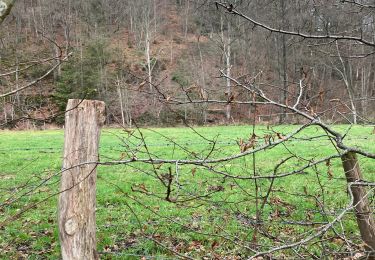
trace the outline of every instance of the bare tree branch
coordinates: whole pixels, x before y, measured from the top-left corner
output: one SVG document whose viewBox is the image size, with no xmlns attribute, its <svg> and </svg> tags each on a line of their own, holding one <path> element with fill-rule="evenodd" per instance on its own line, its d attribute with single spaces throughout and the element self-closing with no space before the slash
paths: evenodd
<svg viewBox="0 0 375 260">
<path fill-rule="evenodd" d="M 357 183 L 352 183 L 348 184 L 348 189 L 351 199 L 351 200 L 348 206 L 333 220 L 329 223 L 321 227 L 319 231 L 308 237 L 302 240 L 297 242 L 276 247 L 264 252 L 260 252 L 252 256 L 250 259 L 256 259 L 261 256 L 285 249 L 296 247 L 306 243 L 318 237 L 319 237 L 325 233 L 331 228 L 332 228 L 334 224 L 342 219 L 348 211 L 352 210 L 357 205 L 354 205 L 354 198 L 353 194 L 351 190 L 351 186 L 359 185 L 374 186 L 375 184 L 367 183 L 369 184 Z M 369 195 L 371 191 L 369 191 L 365 196 L 365 197 L 361 199 L 364 199 Z"/>
<path fill-rule="evenodd" d="M 310 34 L 302 33 L 298 31 L 291 31 L 282 29 L 278 29 L 258 21 L 250 17 L 235 9 L 232 5 L 228 5 L 227 3 L 223 2 L 216 2 L 218 6 L 220 6 L 225 9 L 228 13 L 236 15 L 243 18 L 248 21 L 252 23 L 254 26 L 258 26 L 270 32 L 278 33 L 286 35 L 296 36 L 301 37 L 305 39 L 314 39 L 318 40 L 320 39 L 343 40 L 347 40 L 354 41 L 370 46 L 375 47 L 375 42 L 364 39 L 361 37 L 352 36 L 348 35 L 340 35 L 330 34 L 322 35 Z"/>
<path fill-rule="evenodd" d="M 60 60 L 59 61 L 59 62 L 52 67 L 44 74 L 38 78 L 27 84 L 26 85 L 9 92 L 2 94 L 0 94 L 0 98 L 6 97 L 12 95 L 16 93 L 24 90 L 34 85 L 45 78 L 49 75 L 57 68 L 61 65 L 62 62 L 67 60 L 72 54 L 73 53 L 69 53 L 67 56 Z"/>
</svg>

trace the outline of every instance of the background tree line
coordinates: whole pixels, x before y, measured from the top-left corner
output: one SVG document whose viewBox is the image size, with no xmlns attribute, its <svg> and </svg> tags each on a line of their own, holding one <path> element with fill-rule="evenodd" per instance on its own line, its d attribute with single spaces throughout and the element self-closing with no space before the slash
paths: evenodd
<svg viewBox="0 0 375 260">
<path fill-rule="evenodd" d="M 38 0 L 28 1 L 19 0 L 2 26 L 0 50 L 1 64 L 0 93 L 7 93 L 40 76 L 58 61 L 49 58 L 74 53 L 71 57 L 51 74 L 23 92 L 1 98 L 0 115 L 3 127 L 28 127 L 48 123 L 61 124 L 63 120 L 60 115 L 68 98 L 92 98 L 104 100 L 109 105 L 107 123 L 118 123 L 130 126 L 133 119 L 140 124 L 159 125 L 175 125 L 184 121 L 197 124 L 237 122 L 301 123 L 286 111 L 265 106 L 259 107 L 254 111 L 246 104 L 240 104 L 252 98 L 247 93 L 235 89 L 230 80 L 218 77 L 220 69 L 228 75 L 260 84 L 273 97 L 287 104 L 297 95 L 301 79 L 304 86 L 303 103 L 307 110 L 317 114 L 324 113 L 325 118 L 333 122 L 371 122 L 374 117 L 375 82 L 374 71 L 373 47 L 356 42 L 332 41 L 324 39 L 312 42 L 303 38 L 268 32 L 241 19 L 215 10 L 213 1 L 194 0 L 176 1 L 169 0 L 119 1 L 115 0 L 59 1 Z M 335 34 L 348 34 L 370 39 L 374 38 L 374 8 L 365 8 L 372 1 L 287 1 L 283 0 L 249 1 L 235 0 L 232 4 L 243 13 L 277 28 L 322 35 Z"/>
</svg>

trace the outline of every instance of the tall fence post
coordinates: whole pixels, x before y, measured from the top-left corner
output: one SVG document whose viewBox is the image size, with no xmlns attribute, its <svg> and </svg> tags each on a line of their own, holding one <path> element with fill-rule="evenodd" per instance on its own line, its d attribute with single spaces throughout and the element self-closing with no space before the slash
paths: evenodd
<svg viewBox="0 0 375 260">
<path fill-rule="evenodd" d="M 96 164 L 91 162 L 97 162 L 99 158 L 98 153 L 100 134 L 101 128 L 105 119 L 105 103 L 101 101 L 70 99 L 67 105 L 65 117 L 65 141 L 64 146 L 63 169 L 61 178 L 58 213 L 59 235 L 61 246 L 62 259 L 98 259 L 96 247 L 96 222 L 95 218 L 96 196 Z"/>
</svg>

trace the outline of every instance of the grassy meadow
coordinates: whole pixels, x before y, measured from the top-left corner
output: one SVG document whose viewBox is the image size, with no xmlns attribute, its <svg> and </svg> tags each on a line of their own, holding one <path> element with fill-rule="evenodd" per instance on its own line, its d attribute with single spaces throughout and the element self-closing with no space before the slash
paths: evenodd
<svg viewBox="0 0 375 260">
<path fill-rule="evenodd" d="M 312 125 L 282 145 L 230 161 L 223 161 L 212 166 L 213 172 L 198 166 L 167 164 L 151 165 L 138 162 L 124 165 L 99 166 L 97 186 L 97 232 L 98 250 L 102 259 L 176 259 L 176 253 L 194 258 L 209 259 L 231 257 L 244 258 L 251 255 L 254 248 L 261 251 L 286 243 L 294 242 L 312 234 L 319 223 L 327 223 L 340 213 L 349 203 L 344 176 L 340 159 L 333 159 L 305 170 L 298 174 L 276 179 L 272 183 L 272 189 L 259 217 L 266 234 L 254 231 L 255 219 L 262 201 L 259 197 L 267 194 L 271 180 L 224 177 L 220 172 L 241 177 L 273 175 L 275 166 L 284 159 L 292 157 L 277 169 L 277 174 L 289 172 L 306 164 L 337 153 L 331 142 L 318 127 Z M 57 226 L 57 195 L 59 188 L 59 173 L 62 164 L 63 130 L 48 130 L 44 131 L 0 131 L 0 223 L 7 223 L 0 230 L 0 258 L 57 259 L 60 253 Z M 252 126 L 238 126 L 198 127 L 193 130 L 188 128 L 163 128 L 141 129 L 142 135 L 137 131 L 132 135 L 121 129 L 103 129 L 100 144 L 100 161 L 126 160 L 134 156 L 138 158 L 158 157 L 168 159 L 223 158 L 240 152 L 238 142 L 240 138 L 247 140 L 252 133 Z M 350 129 L 345 140 L 345 144 L 359 147 L 375 153 L 375 138 L 371 127 L 354 126 Z M 307 252 L 317 255 L 323 254 L 324 250 L 340 251 L 345 245 L 329 231 L 324 237 L 328 242 L 324 248 L 318 242 L 300 250 L 301 255 Z M 354 216 L 350 211 L 336 226 L 338 232 L 357 242 L 359 234 Z M 264 144 L 263 135 L 275 133 L 285 136 L 299 126 L 279 126 L 268 129 L 264 126 L 257 126 L 255 132 L 258 137 L 257 147 Z M 375 181 L 375 162 L 360 156 L 361 167 L 366 181 Z M 169 173 L 173 175 L 174 184 L 171 194 L 173 201 L 165 200 L 166 189 L 156 177 L 155 172 L 162 176 Z M 343 125 L 334 127 L 343 134 L 349 127 Z M 296 252 L 286 250 L 283 254 L 292 255 Z M 302 222 L 316 225 L 298 225 Z M 209 140 L 215 140 L 215 148 Z M 30 204 L 34 206 L 23 212 Z M 147 145 L 147 150 L 143 144 L 143 140 Z M 21 212 L 20 216 L 11 218 Z"/>
</svg>

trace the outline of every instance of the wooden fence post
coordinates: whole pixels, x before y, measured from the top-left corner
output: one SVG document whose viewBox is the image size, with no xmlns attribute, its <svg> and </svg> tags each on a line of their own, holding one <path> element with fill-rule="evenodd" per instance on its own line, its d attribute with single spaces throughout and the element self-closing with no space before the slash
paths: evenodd
<svg viewBox="0 0 375 260">
<path fill-rule="evenodd" d="M 61 178 L 58 213 L 59 235 L 61 246 L 62 259 L 98 259 L 96 247 L 96 222 L 95 218 L 96 196 L 96 163 L 86 164 L 85 163 L 99 161 L 98 152 L 101 126 L 103 125 L 105 118 L 104 113 L 105 109 L 105 105 L 103 101 L 70 99 L 68 102 L 65 117 L 65 141 L 64 146 L 63 169 Z"/>
<path fill-rule="evenodd" d="M 351 191 L 353 195 L 353 202 L 355 206 L 355 213 L 358 225 L 362 239 L 366 244 L 367 249 L 373 252 L 365 259 L 375 259 L 375 223 L 373 213 L 368 199 L 366 196 L 366 187 L 353 185 L 351 187 Z M 349 183 L 359 182 L 363 180 L 357 157 L 354 152 L 348 152 L 341 157 L 347 181 Z"/>
</svg>

